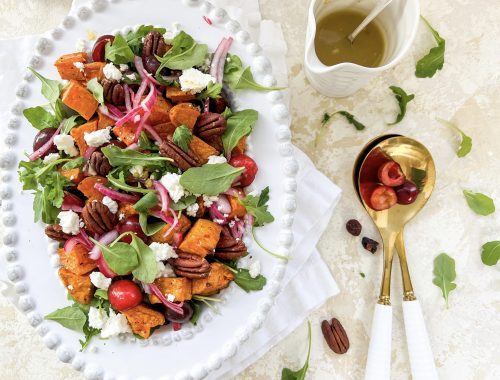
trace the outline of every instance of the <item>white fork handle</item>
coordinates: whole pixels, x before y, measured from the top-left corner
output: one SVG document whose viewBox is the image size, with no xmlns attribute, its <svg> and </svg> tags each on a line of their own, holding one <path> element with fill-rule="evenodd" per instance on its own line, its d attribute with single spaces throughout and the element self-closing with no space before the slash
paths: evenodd
<svg viewBox="0 0 500 380">
<path fill-rule="evenodd" d="M 365 373 L 365 380 L 390 380 L 391 363 L 392 317 L 392 307 L 389 305 L 376 304 L 373 318 L 368 355 Z"/>
<path fill-rule="evenodd" d="M 409 355 L 412 373 L 413 380 L 437 380 L 438 377 L 430 344 L 420 304 L 417 299 L 412 301 L 403 301 L 403 307 L 404 321 Z"/>
</svg>

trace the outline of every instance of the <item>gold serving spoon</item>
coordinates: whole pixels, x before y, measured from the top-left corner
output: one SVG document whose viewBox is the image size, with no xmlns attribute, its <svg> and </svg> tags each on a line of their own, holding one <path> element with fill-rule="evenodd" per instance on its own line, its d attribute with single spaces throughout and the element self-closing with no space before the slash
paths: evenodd
<svg viewBox="0 0 500 380">
<path fill-rule="evenodd" d="M 407 263 L 403 237 L 404 226 L 418 213 L 428 200 L 434 187 L 436 175 L 434 162 L 430 153 L 424 146 L 415 140 L 399 135 L 384 135 L 370 141 L 361 152 L 356 160 L 353 172 L 353 183 L 359 198 L 369 215 L 379 230 L 384 246 L 383 273 L 380 293 L 373 320 L 371 338 L 365 375 L 365 379 L 390 379 L 390 371 L 392 320 L 392 308 L 390 304 L 390 288 L 392 263 L 394 248 L 397 248 L 403 281 L 403 309 L 408 348 L 411 364 L 413 379 L 438 379 L 420 305 L 414 294 Z M 419 186 L 419 193 L 415 201 L 408 205 L 396 205 L 387 210 L 377 211 L 370 207 L 368 198 L 364 191 L 367 183 L 376 181 L 376 171 L 380 162 L 387 155 L 398 163 L 407 177 Z"/>
</svg>

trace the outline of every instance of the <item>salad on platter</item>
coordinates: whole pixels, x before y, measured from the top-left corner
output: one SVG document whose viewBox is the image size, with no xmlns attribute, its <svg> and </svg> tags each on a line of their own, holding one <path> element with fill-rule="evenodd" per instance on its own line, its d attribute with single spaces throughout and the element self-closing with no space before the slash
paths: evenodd
<svg viewBox="0 0 500 380">
<path fill-rule="evenodd" d="M 46 78 L 30 68 L 41 83 L 41 92 L 49 103 L 24 110 L 24 117 L 39 131 L 33 141 L 33 151 L 19 165 L 19 177 L 24 189 L 34 193 L 33 207 L 35 222 L 45 222 L 45 235 L 59 243 L 60 266 L 58 273 L 72 304 L 48 314 L 45 318 L 77 331 L 83 332 L 82 349 L 86 347 L 93 336 L 109 337 L 129 332 L 145 340 L 158 328 L 178 330 L 186 323 L 196 324 L 203 307 L 214 307 L 218 293 L 232 282 L 248 292 L 262 290 L 267 280 L 260 273 L 260 263 L 256 258 L 243 264 L 239 260 L 249 254 L 243 239 L 245 234 L 274 220 L 268 210 L 269 188 L 248 192 L 246 188 L 254 181 L 258 171 L 256 161 L 246 154 L 246 141 L 258 119 L 258 112 L 251 109 L 235 110 L 231 108 L 228 93 L 242 89 L 261 91 L 279 90 L 257 84 L 249 67 L 244 67 L 239 57 L 229 53 L 233 38 L 224 38 L 213 53 L 183 31 L 143 25 L 128 33 L 99 36 L 91 52 L 81 51 L 63 55 L 54 63 L 62 81 Z"/>
</svg>

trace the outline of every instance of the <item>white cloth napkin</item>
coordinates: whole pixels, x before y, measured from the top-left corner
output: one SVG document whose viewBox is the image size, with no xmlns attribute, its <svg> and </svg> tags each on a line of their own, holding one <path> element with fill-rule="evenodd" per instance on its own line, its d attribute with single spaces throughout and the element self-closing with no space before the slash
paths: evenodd
<svg viewBox="0 0 500 380">
<path fill-rule="evenodd" d="M 295 241 L 282 290 L 269 314 L 264 326 L 253 335 L 246 344 L 241 347 L 235 356 L 223 364 L 221 368 L 209 376 L 210 379 L 224 379 L 236 375 L 254 362 L 301 324 L 310 312 L 321 305 L 329 298 L 337 294 L 339 290 L 326 265 L 321 258 L 316 248 L 316 244 L 326 227 L 340 196 L 340 189 L 316 169 L 308 157 L 300 149 L 295 149 L 295 155 L 300 167 L 297 179 L 297 210 L 293 227 Z M 280 25 L 271 21 L 261 19 L 258 0 L 214 0 L 213 3 L 226 9 L 231 17 L 238 20 L 242 25 L 263 48 L 271 62 L 279 85 L 287 86 L 287 68 L 285 59 L 287 47 L 283 37 Z M 32 54 L 36 36 L 0 41 L 0 89 L 0 120 L 8 120 L 8 111 L 14 98 L 15 88 L 21 80 L 29 58 Z M 15 302 L 13 287 L 5 282 L 2 294 Z M 71 13 L 84 3 L 84 0 L 74 0 Z M 5 123 L 1 128 L 6 128 Z"/>
</svg>

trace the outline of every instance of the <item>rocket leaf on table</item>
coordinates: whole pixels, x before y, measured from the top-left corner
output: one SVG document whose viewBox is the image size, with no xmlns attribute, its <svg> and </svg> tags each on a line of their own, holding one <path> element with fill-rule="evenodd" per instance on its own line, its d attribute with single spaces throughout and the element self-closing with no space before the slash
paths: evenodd
<svg viewBox="0 0 500 380">
<path fill-rule="evenodd" d="M 440 118 L 437 118 L 437 121 L 448 127 L 460 135 L 461 139 L 460 145 L 458 150 L 457 151 L 457 156 L 460 158 L 464 157 L 469 154 L 472 149 L 472 139 L 454 124 L 450 122 Z"/>
<path fill-rule="evenodd" d="M 477 193 L 467 190 L 463 190 L 463 193 L 469 207 L 477 214 L 485 216 L 495 212 L 495 205 L 493 199 L 481 193 Z"/>
<path fill-rule="evenodd" d="M 448 299 L 449 293 L 455 289 L 457 285 L 453 282 L 456 278 L 455 265 L 455 260 L 449 256 L 446 253 L 442 253 L 434 259 L 434 268 L 433 272 L 434 276 L 433 283 L 441 289 L 444 298 L 446 303 L 446 307 L 448 308 Z"/>
<path fill-rule="evenodd" d="M 500 241 L 490 241 L 492 242 L 485 243 L 482 247 L 481 257 L 482 261 L 485 265 L 492 266 L 496 265 L 498 262 L 500 258 Z"/>
<path fill-rule="evenodd" d="M 311 324 L 308 320 L 308 352 L 306 360 L 302 368 L 297 371 L 293 371 L 288 368 L 283 368 L 281 378 L 281 380 L 304 380 L 309 366 L 309 362 L 312 342 L 311 329 Z"/>
<path fill-rule="evenodd" d="M 415 96 L 416 95 L 412 94 L 408 95 L 402 88 L 394 86 L 390 86 L 391 91 L 393 92 L 399 105 L 400 111 L 396 118 L 396 120 L 392 123 L 387 124 L 389 125 L 393 125 L 397 124 L 402 121 L 406 113 L 407 104 L 413 100 Z"/>
<path fill-rule="evenodd" d="M 444 64 L 445 50 L 445 41 L 439 34 L 430 24 L 424 16 L 421 16 L 421 18 L 427 27 L 431 32 L 438 46 L 434 47 L 422 58 L 417 62 L 416 67 L 415 75 L 420 78 L 429 78 L 434 76 L 437 71 L 442 69 Z"/>
</svg>

